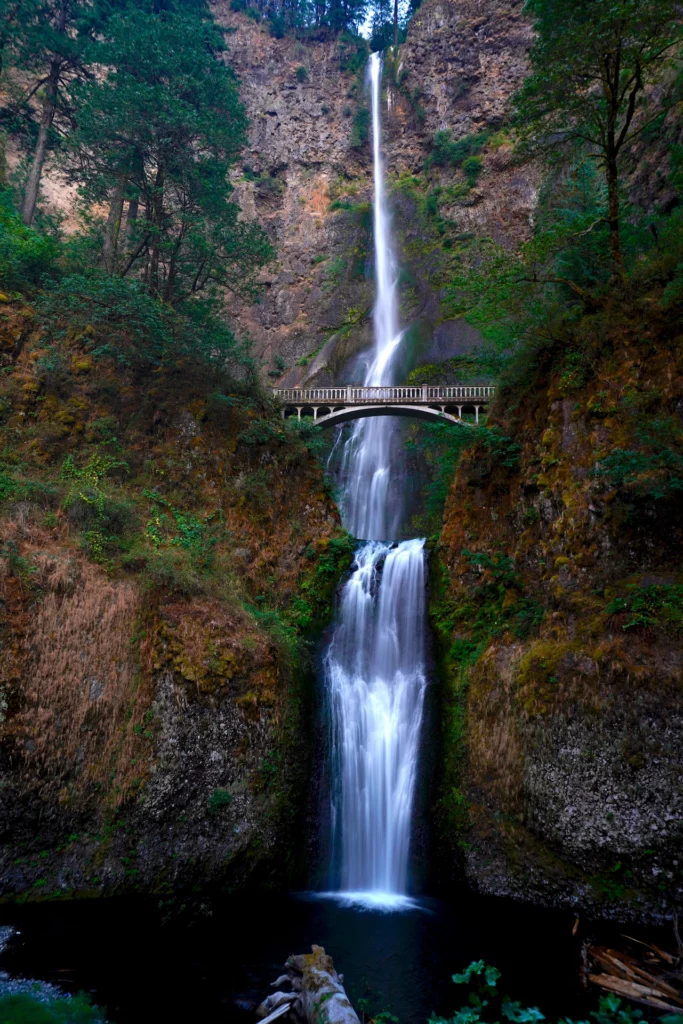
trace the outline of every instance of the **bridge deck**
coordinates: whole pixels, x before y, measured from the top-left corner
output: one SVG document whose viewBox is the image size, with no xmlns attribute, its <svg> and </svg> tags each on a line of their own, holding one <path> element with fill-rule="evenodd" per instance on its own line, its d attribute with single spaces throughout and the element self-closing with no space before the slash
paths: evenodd
<svg viewBox="0 0 683 1024">
<path fill-rule="evenodd" d="M 485 385 L 418 385 L 416 386 L 383 386 L 379 387 L 349 386 L 325 388 L 313 388 L 273 389 L 273 396 L 284 404 L 296 406 L 313 405 L 372 404 L 419 404 L 436 405 L 465 403 L 483 405 L 487 404 L 493 399 L 496 390 L 495 386 Z"/>
</svg>

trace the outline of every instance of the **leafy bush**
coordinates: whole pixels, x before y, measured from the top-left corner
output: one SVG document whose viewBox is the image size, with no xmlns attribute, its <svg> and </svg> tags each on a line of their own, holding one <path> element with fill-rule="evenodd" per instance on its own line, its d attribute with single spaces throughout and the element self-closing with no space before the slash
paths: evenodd
<svg viewBox="0 0 683 1024">
<path fill-rule="evenodd" d="M 634 628 L 661 626 L 676 632 L 680 631 L 683 626 L 683 586 L 666 584 L 645 586 L 630 583 L 626 588 L 629 592 L 624 596 L 616 597 L 610 601 L 605 610 L 607 616 L 619 615 L 627 618 L 621 627 L 625 632 Z"/>
<path fill-rule="evenodd" d="M 503 433 L 496 427 L 489 428 L 485 427 L 478 432 L 476 439 L 489 451 L 495 462 L 507 468 L 512 469 L 516 468 L 519 464 L 521 453 L 521 446 Z"/>
<path fill-rule="evenodd" d="M 535 1024 L 546 1019 L 538 1007 L 525 1007 L 498 991 L 498 982 L 501 976 L 497 969 L 480 960 L 469 965 L 463 973 L 452 975 L 455 985 L 469 985 L 468 1004 L 455 1011 L 453 1015 L 447 1018 L 431 1015 L 429 1024 L 485 1024 L 491 1021 L 499 1021 L 501 1017 L 514 1024 Z M 590 1012 L 590 1019 L 597 1024 L 636 1024 L 643 1020 L 643 1012 L 628 1005 L 615 995 L 609 994 L 600 998 L 597 1011 Z M 669 1024 L 682 1024 L 683 1016 L 675 1014 L 670 1017 L 661 1018 Z M 558 1024 L 589 1024 L 589 1021 L 571 1021 L 564 1019 Z"/>
<path fill-rule="evenodd" d="M 0 192 L 0 286 L 8 290 L 24 291 L 41 285 L 56 272 L 56 263 L 59 250 L 57 240 L 24 225 L 15 208 L 11 192 L 3 188 Z"/>
<path fill-rule="evenodd" d="M 295 74 L 297 79 L 300 83 L 304 83 L 308 80 L 309 76 L 307 69 L 301 64 L 296 70 Z"/>
<path fill-rule="evenodd" d="M 87 346 L 94 357 L 112 356 L 123 364 L 140 368 L 160 367 L 183 358 L 205 367 L 211 367 L 239 376 L 252 371 L 245 344 L 238 342 L 225 322 L 215 313 L 211 303 L 200 301 L 187 302 L 177 309 L 150 295 L 141 283 L 95 273 L 79 273 L 65 276 L 37 302 L 37 312 L 48 330 L 57 341 L 68 332 L 81 332 L 88 340 Z"/>
<path fill-rule="evenodd" d="M 283 16 L 275 14 L 269 20 L 269 31 L 272 36 L 277 39 L 283 39 L 287 30 L 287 24 L 285 19 Z"/>
<path fill-rule="evenodd" d="M 456 141 L 453 140 L 450 130 L 440 130 L 435 133 L 431 152 L 426 161 L 426 166 L 446 166 L 461 167 L 466 171 L 468 179 L 476 166 L 475 181 L 482 161 L 477 164 L 469 164 L 469 173 L 465 167 L 465 162 L 475 157 L 483 148 L 491 136 L 491 132 L 484 132 L 468 135 Z"/>
<path fill-rule="evenodd" d="M 370 113 L 367 107 L 363 106 L 356 113 L 353 120 L 351 135 L 351 146 L 355 148 L 359 148 L 367 142 L 369 136 L 370 120 Z"/>
<path fill-rule="evenodd" d="M 629 449 L 616 448 L 602 460 L 596 470 L 596 476 L 604 478 L 613 485 L 630 493 L 635 497 L 659 500 L 681 494 L 683 490 L 683 431 L 670 419 L 656 419 L 638 427 L 635 434 L 636 447 Z"/>
<path fill-rule="evenodd" d="M 482 161 L 481 157 L 475 156 L 469 156 L 461 162 L 461 167 L 467 178 L 469 186 L 473 187 L 476 183 L 482 167 Z"/>
</svg>

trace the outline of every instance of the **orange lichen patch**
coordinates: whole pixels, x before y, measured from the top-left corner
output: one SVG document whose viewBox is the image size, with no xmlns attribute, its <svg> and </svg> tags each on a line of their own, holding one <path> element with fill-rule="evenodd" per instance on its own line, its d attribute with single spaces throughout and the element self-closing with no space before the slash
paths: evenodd
<svg viewBox="0 0 683 1024">
<path fill-rule="evenodd" d="M 516 806 L 521 792 L 523 763 L 521 755 L 522 749 L 514 713 L 515 685 L 515 669 L 521 650 L 521 644 L 508 646 L 500 645 L 488 649 L 471 674 L 467 708 L 467 740 L 471 754 L 472 782 L 475 787 L 487 790 L 505 802 L 506 806 Z"/>
<path fill-rule="evenodd" d="M 306 192 L 302 194 L 305 204 L 305 209 L 308 213 L 323 217 L 327 214 L 330 200 L 329 189 L 329 181 L 327 175 L 322 174 L 315 177 Z"/>
<path fill-rule="evenodd" d="M 25 609 L 18 612 L 24 624 L 20 641 L 14 653 L 16 668 L 20 668 L 21 690 L 17 695 L 18 711 L 5 723 L 5 733 L 25 760 L 29 776 L 46 790 L 59 789 L 61 802 L 79 800 L 108 791 L 118 803 L 130 791 L 126 768 L 138 741 L 133 729 L 146 709 L 141 701 L 139 669 L 132 640 L 140 610 L 139 591 L 133 584 L 110 582 L 103 570 L 84 561 L 68 549 L 56 548 L 33 552 L 28 544 L 20 550 L 36 569 L 35 581 L 44 587 L 43 597 L 28 616 Z M 20 604 L 16 587 L 6 578 L 2 581 L 6 595 Z"/>
</svg>

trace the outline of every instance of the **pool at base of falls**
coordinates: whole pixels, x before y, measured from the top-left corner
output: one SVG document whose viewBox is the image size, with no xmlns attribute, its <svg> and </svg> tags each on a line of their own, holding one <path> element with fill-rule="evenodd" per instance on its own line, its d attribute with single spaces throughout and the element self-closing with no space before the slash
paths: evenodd
<svg viewBox="0 0 683 1024">
<path fill-rule="evenodd" d="M 367 1007 L 366 1018 L 384 1010 L 396 1015 L 401 1024 L 426 1024 L 432 1012 L 450 1017 L 466 1001 L 467 993 L 452 983 L 452 975 L 480 958 L 502 970 L 501 991 L 525 1005 L 539 1005 L 550 1022 L 564 1015 L 583 1020 L 589 1007 L 578 980 L 581 944 L 586 933 L 608 943 L 615 940 L 586 922 L 577 937 L 572 936 L 574 913 L 535 908 L 504 899 L 474 895 L 463 888 L 453 892 L 450 904 L 424 898 L 399 913 L 386 913 L 382 908 L 343 903 L 343 892 L 324 899 L 265 892 L 211 898 L 207 896 L 158 900 L 134 897 L 0 907 L 0 925 L 15 925 L 21 933 L 0 960 L 0 971 L 55 982 L 69 991 L 86 990 L 116 1024 L 191 1024 L 254 1024 L 254 1008 L 268 994 L 288 955 L 309 951 L 312 944 L 322 945 L 331 954 L 354 1007 Z"/>
</svg>

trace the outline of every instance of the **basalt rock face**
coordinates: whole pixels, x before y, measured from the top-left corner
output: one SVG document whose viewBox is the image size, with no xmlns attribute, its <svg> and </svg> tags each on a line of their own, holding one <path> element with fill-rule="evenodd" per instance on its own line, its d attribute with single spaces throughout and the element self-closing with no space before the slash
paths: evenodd
<svg viewBox="0 0 683 1024">
<path fill-rule="evenodd" d="M 285 884 L 303 870 L 303 829 L 310 768 L 313 686 L 308 647 L 329 619 L 335 587 L 352 552 L 316 460 L 280 427 L 278 418 L 258 410 L 258 400 L 212 405 L 203 375 L 122 371 L 119 362 L 90 355 L 91 334 L 67 337 L 58 347 L 60 372 L 56 377 L 41 370 L 42 340 L 28 309 L 2 302 L 0 428 L 5 455 L 0 494 L 0 896 L 40 898 L 134 890 L 160 892 L 205 885 Z"/>
<path fill-rule="evenodd" d="M 531 25 L 523 15 L 523 2 L 503 4 L 493 0 L 483 3 L 432 0 L 421 7 L 410 24 L 406 41 L 400 49 L 395 79 L 401 84 L 389 89 L 389 115 L 387 119 L 387 142 L 390 166 L 395 174 L 406 170 L 419 175 L 437 131 L 450 131 L 453 140 L 502 129 L 510 115 L 510 98 L 521 85 L 528 68 L 527 54 L 532 41 Z M 513 161 L 510 144 L 503 137 L 494 149 L 484 149 L 482 175 L 469 194 L 447 210 L 459 232 L 470 231 L 509 247 L 528 237 L 532 215 L 536 203 L 539 174 L 537 166 Z M 445 185 L 455 177 L 451 168 L 435 175 L 435 182 Z"/>
<path fill-rule="evenodd" d="M 354 191 L 369 201 L 370 176 L 367 147 L 352 148 L 352 122 L 362 88 L 362 75 L 343 69 L 356 52 L 334 36 L 304 43 L 289 35 L 276 40 L 265 25 L 230 11 L 228 3 L 216 3 L 213 10 L 219 24 L 226 27 L 227 58 L 241 80 L 241 95 L 250 119 L 250 146 L 243 156 L 243 173 L 234 175 L 235 191 L 246 217 L 260 222 L 277 248 L 278 264 L 262 275 L 264 292 L 257 306 L 236 309 L 238 327 L 253 338 L 257 357 L 284 385 L 296 382 L 329 338 L 351 318 L 361 324 L 361 344 L 370 344 L 371 336 L 363 324 L 371 304 L 371 286 L 365 275 L 367 241 L 363 227 L 339 211 L 330 210 L 343 182 L 353 182 Z"/>
<path fill-rule="evenodd" d="M 681 898 L 683 831 L 683 672 L 680 501 L 664 484 L 665 466 L 654 457 L 643 465 L 641 481 L 627 485 L 607 469 L 634 448 L 650 420 L 675 433 L 680 414 L 682 384 L 680 338 L 649 297 L 622 314 L 616 306 L 606 315 L 585 316 L 581 326 L 586 345 L 596 345 L 595 377 L 578 382 L 560 371 L 531 390 L 513 414 L 499 409 L 495 424 L 512 435 L 519 447 L 503 456 L 478 445 L 460 464 L 447 504 L 443 532 L 435 553 L 433 621 L 441 641 L 447 693 L 446 770 L 441 798 L 447 854 L 481 890 L 618 918 L 666 919 Z"/>
<path fill-rule="evenodd" d="M 270 380 L 281 385 L 343 382 L 358 373 L 353 360 L 371 344 L 372 268 L 371 210 L 372 172 L 368 124 L 362 120 L 368 104 L 362 49 L 334 36 L 301 42 L 290 36 L 274 39 L 265 25 L 233 12 L 223 0 L 213 6 L 218 22 L 226 28 L 227 57 L 241 80 L 241 94 L 251 120 L 250 146 L 233 181 L 245 216 L 260 221 L 277 247 L 279 263 L 263 275 L 264 293 L 258 306 L 232 306 L 240 328 L 254 339 L 256 352 Z M 436 327 L 449 315 L 441 309 L 440 289 L 445 266 L 443 217 L 453 239 L 487 234 L 504 245 L 513 245 L 528 236 L 538 183 L 537 169 L 516 164 L 504 133 L 481 151 L 482 167 L 476 186 L 470 187 L 452 166 L 423 171 L 436 131 L 449 130 L 454 140 L 503 128 L 511 95 L 523 79 L 531 33 L 520 2 L 505 6 L 495 0 L 474 4 L 427 0 L 412 21 L 396 62 L 390 54 L 385 61 L 383 111 L 385 162 L 395 215 L 395 230 L 406 283 L 402 284 L 402 322 L 421 337 L 411 363 L 422 362 Z M 439 188 L 439 232 L 425 210 L 429 192 Z M 442 359 L 459 353 L 442 344 Z M 463 185 L 456 196 L 446 188 L 455 182 Z"/>
</svg>

